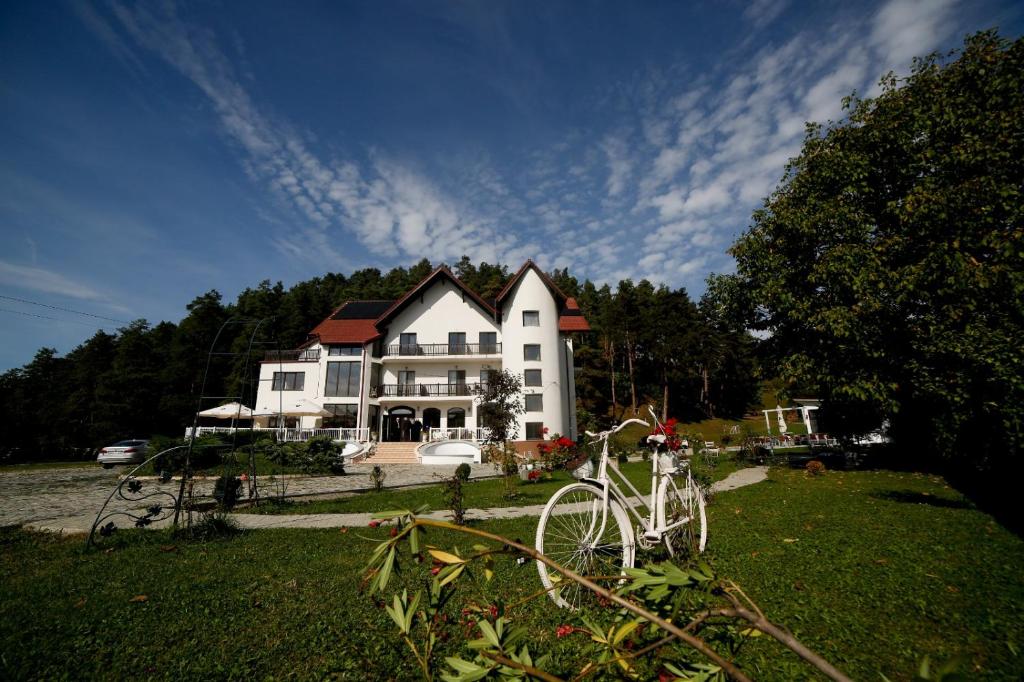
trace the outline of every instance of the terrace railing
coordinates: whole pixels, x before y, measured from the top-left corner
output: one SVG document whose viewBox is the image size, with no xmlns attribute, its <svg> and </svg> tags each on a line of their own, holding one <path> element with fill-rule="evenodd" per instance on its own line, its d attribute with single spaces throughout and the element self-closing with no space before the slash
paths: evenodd
<svg viewBox="0 0 1024 682">
<path fill-rule="evenodd" d="M 452 356 L 497 355 L 501 353 L 501 343 L 470 344 L 466 343 L 444 344 L 399 344 L 387 346 L 383 350 L 383 356 L 388 357 L 435 356 Z"/>
<path fill-rule="evenodd" d="M 412 384 L 383 384 L 375 388 L 371 388 L 371 397 L 381 398 L 398 397 L 469 397 L 477 394 L 477 390 L 486 390 L 486 384 L 452 383 L 446 383 L 422 384 L 414 383 Z"/>
<path fill-rule="evenodd" d="M 478 442 L 485 440 L 488 435 L 488 429 L 479 427 L 475 428 L 460 427 L 444 428 L 431 427 L 429 433 L 429 440 L 433 441 L 448 440 L 469 440 Z"/>
<path fill-rule="evenodd" d="M 302 350 L 266 351 L 264 358 L 264 362 L 317 362 L 320 358 L 320 349 L 304 349 Z"/>
<path fill-rule="evenodd" d="M 303 442 L 317 436 L 327 436 L 337 441 L 352 442 L 365 442 L 369 440 L 369 428 L 317 428 L 307 429 L 263 427 L 253 427 L 254 431 L 270 433 L 274 434 L 279 442 Z M 198 426 L 195 430 L 194 436 L 201 436 L 209 434 L 229 434 L 235 431 L 235 428 Z M 190 427 L 185 429 L 185 438 L 193 437 L 193 429 Z M 246 427 L 237 429 L 241 431 L 250 430 Z"/>
</svg>

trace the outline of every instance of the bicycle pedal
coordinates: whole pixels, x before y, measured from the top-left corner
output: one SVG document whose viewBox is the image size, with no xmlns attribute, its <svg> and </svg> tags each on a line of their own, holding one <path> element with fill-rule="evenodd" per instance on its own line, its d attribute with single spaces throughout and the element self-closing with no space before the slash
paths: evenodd
<svg viewBox="0 0 1024 682">
<path fill-rule="evenodd" d="M 652 542 L 659 542 L 662 537 L 661 533 L 653 531 L 645 531 L 643 534 L 644 540 Z"/>
</svg>

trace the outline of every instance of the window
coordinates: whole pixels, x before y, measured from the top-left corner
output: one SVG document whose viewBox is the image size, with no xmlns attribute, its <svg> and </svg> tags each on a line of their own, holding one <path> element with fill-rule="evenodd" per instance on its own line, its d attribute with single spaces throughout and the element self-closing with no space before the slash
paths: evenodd
<svg viewBox="0 0 1024 682">
<path fill-rule="evenodd" d="M 415 383 L 415 371 L 403 370 L 398 371 L 398 380 L 397 395 L 402 396 L 413 396 L 418 395 Z"/>
<path fill-rule="evenodd" d="M 542 379 L 541 370 L 537 369 L 528 369 L 524 371 L 524 385 L 529 386 L 538 387 L 542 386 Z"/>
<path fill-rule="evenodd" d="M 371 375 L 370 384 L 371 388 L 380 390 L 381 380 L 382 364 L 373 363 L 371 367 Z"/>
<path fill-rule="evenodd" d="M 543 412 L 543 398 L 542 394 L 527 394 L 525 397 L 525 408 L 526 412 Z"/>
<path fill-rule="evenodd" d="M 543 422 L 525 422 L 526 432 L 526 440 L 543 440 Z"/>
<path fill-rule="evenodd" d="M 418 354 L 418 350 L 417 337 L 416 333 L 402 333 L 400 336 L 400 354 L 407 355 L 413 355 Z"/>
<path fill-rule="evenodd" d="M 272 390 L 279 391 L 283 390 L 287 391 L 304 389 L 304 372 L 274 372 L 272 383 Z"/>
<path fill-rule="evenodd" d="M 482 385 L 486 385 L 489 381 L 490 374 L 492 370 L 488 369 L 480 369 L 479 380 Z"/>
<path fill-rule="evenodd" d="M 330 397 L 358 397 L 359 386 L 360 362 L 328 362 L 324 396 Z"/>
<path fill-rule="evenodd" d="M 324 428 L 356 428 L 357 422 L 357 413 L 358 407 L 354 404 L 327 404 L 323 406 L 325 410 L 332 412 L 332 416 L 323 418 L 323 424 Z"/>
<path fill-rule="evenodd" d="M 497 353 L 497 332 L 479 332 L 479 339 L 480 353 Z"/>
<path fill-rule="evenodd" d="M 540 327 L 539 315 L 539 311 L 523 311 L 523 327 Z"/>
<path fill-rule="evenodd" d="M 449 332 L 448 337 L 448 351 L 449 355 L 463 355 L 467 353 L 466 342 L 466 334 L 463 332 Z"/>
<path fill-rule="evenodd" d="M 329 346 L 328 356 L 361 356 L 362 348 L 358 346 Z"/>
<path fill-rule="evenodd" d="M 447 428 L 461 428 L 465 427 L 465 410 L 461 408 L 450 408 L 447 413 Z"/>
<path fill-rule="evenodd" d="M 539 344 L 524 344 L 524 360 L 529 361 L 541 361 L 541 348 Z"/>
</svg>

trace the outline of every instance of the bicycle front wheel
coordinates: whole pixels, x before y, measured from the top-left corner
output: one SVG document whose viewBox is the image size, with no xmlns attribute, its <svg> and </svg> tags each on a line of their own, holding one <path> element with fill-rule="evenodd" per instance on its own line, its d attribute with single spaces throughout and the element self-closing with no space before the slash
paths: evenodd
<svg viewBox="0 0 1024 682">
<path fill-rule="evenodd" d="M 627 513 L 614 498 L 609 499 L 606 519 L 603 508 L 603 491 L 593 484 L 576 483 L 567 486 L 555 493 L 545 507 L 539 521 L 535 546 L 537 550 L 563 567 L 585 577 L 598 578 L 622 575 L 623 568 L 632 565 L 633 553 L 632 533 Z M 574 582 L 565 578 L 542 562 L 536 561 L 542 583 L 557 606 L 576 610 L 596 600 L 596 595 Z M 603 579 L 600 584 L 607 585 Z"/>
<path fill-rule="evenodd" d="M 680 524 L 664 533 L 663 539 L 667 549 L 671 555 L 694 555 L 704 552 L 707 538 L 707 524 L 704 498 L 698 486 L 688 475 L 681 486 L 677 486 L 671 477 L 666 477 L 660 488 L 657 503 L 659 527 L 664 528 L 674 524 Z"/>
</svg>

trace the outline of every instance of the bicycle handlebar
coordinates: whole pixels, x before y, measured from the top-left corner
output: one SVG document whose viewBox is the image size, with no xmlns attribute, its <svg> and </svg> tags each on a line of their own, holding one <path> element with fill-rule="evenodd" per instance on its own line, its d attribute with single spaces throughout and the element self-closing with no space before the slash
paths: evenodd
<svg viewBox="0 0 1024 682">
<path fill-rule="evenodd" d="M 596 433 L 585 430 L 585 434 L 589 437 L 597 439 L 609 436 L 621 430 L 631 423 L 641 424 L 649 428 L 650 424 L 644 420 L 633 418 L 623 422 L 613 429 Z"/>
</svg>

